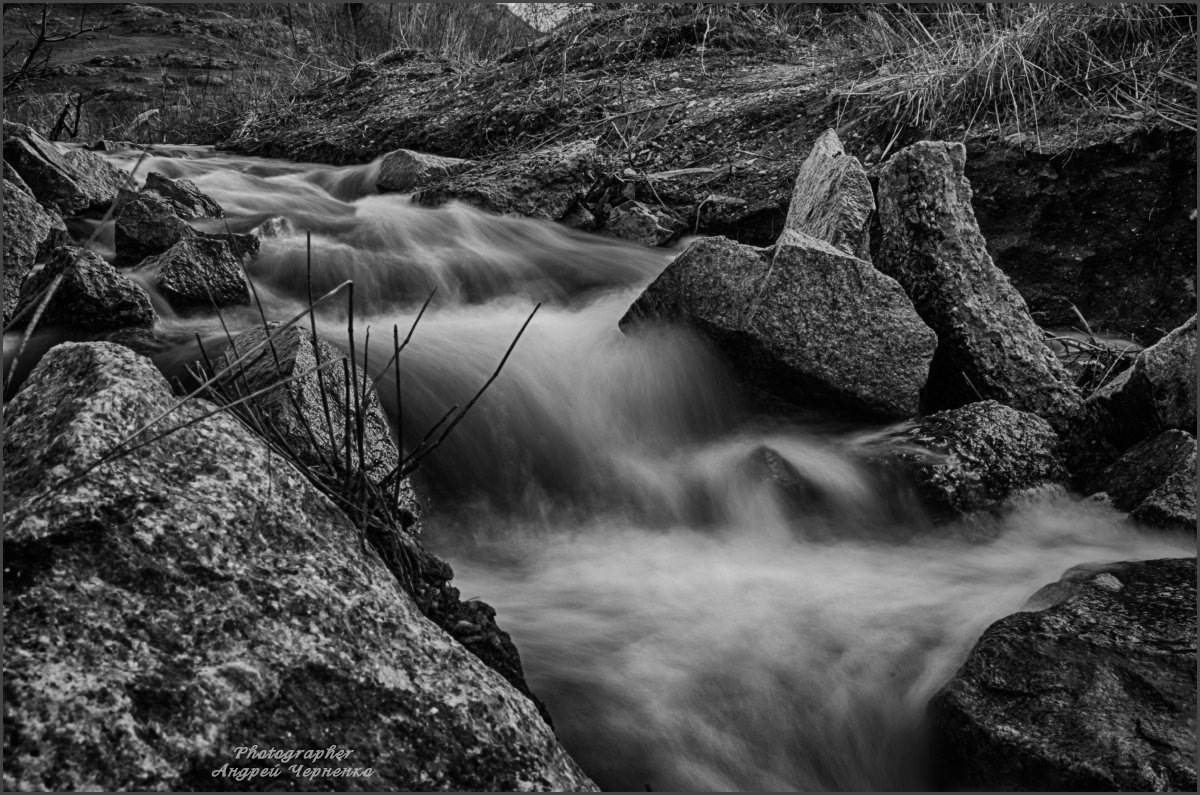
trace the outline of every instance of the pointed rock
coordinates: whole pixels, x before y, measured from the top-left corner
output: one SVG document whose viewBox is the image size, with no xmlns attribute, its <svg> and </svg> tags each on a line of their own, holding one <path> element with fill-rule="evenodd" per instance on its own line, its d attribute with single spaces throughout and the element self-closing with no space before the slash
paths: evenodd
<svg viewBox="0 0 1200 795">
<path fill-rule="evenodd" d="M 883 236 L 876 265 L 903 285 L 924 321 L 938 333 L 938 348 L 932 364 L 925 398 L 930 409 L 952 408 L 987 398 L 1043 416 L 1060 432 L 1081 415 L 1082 397 L 1060 364 L 1042 341 L 1043 334 L 1031 319 L 1025 301 L 989 257 L 971 205 L 971 187 L 964 175 L 965 149 L 959 144 L 923 141 L 902 150 L 882 167 L 879 184 L 879 209 Z"/>
<path fill-rule="evenodd" d="M 869 222 L 875 207 L 874 194 L 865 170 L 856 158 L 846 154 L 836 132 L 831 128 L 819 137 L 797 175 L 784 229 L 802 232 L 829 243 L 837 249 L 863 260 L 869 261 Z"/>
<path fill-rule="evenodd" d="M 46 256 L 56 248 L 69 243 L 69 234 L 60 216 L 43 208 L 28 192 L 6 178 L 4 182 L 3 261 L 3 321 L 7 325 L 17 307 L 22 283 L 38 258 Z"/>
<path fill-rule="evenodd" d="M 79 149 L 63 150 L 28 127 L 6 121 L 3 126 L 4 134 L 4 158 L 21 176 L 41 204 L 57 211 L 64 216 L 70 216 L 86 210 L 105 208 L 115 200 L 120 189 L 133 187 L 132 181 L 127 174 L 93 153 Z"/>
<path fill-rule="evenodd" d="M 223 209 L 218 203 L 199 189 L 194 182 L 184 179 L 171 179 L 157 172 L 150 172 L 147 177 L 143 191 L 156 193 L 167 201 L 177 216 L 183 219 L 214 218 L 224 217 Z"/>
<path fill-rule="evenodd" d="M 137 264 L 147 257 L 162 253 L 181 240 L 196 236 L 195 231 L 185 222 L 177 216 L 171 204 L 156 192 L 143 192 L 135 194 L 124 192 L 119 201 L 114 236 L 116 256 L 114 262 L 119 268 Z"/>
<path fill-rule="evenodd" d="M 475 165 L 474 161 L 422 153 L 404 149 L 399 149 L 384 155 L 375 187 L 381 192 L 410 192 L 445 180 L 454 175 L 470 169 Z"/>
</svg>

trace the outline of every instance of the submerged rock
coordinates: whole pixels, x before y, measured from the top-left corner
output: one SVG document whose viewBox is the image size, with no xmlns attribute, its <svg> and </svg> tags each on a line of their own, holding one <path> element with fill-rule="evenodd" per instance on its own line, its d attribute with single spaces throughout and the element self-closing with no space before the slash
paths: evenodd
<svg viewBox="0 0 1200 795">
<path fill-rule="evenodd" d="M 938 333 L 938 348 L 932 364 L 925 398 L 929 409 L 954 408 L 977 400 L 992 399 L 1048 419 L 1060 432 L 1080 417 L 1083 399 L 1062 367 L 1042 341 L 1042 333 L 1031 318 L 1024 300 L 990 258 L 971 207 L 971 187 L 963 174 L 966 150 L 959 144 L 923 141 L 902 150 L 880 169 L 879 210 L 883 235 L 876 265 L 903 285 L 924 321 Z"/>
<path fill-rule="evenodd" d="M 142 192 L 137 194 L 123 193 L 116 216 L 114 236 L 116 256 L 114 262 L 119 267 L 136 265 L 146 258 L 163 253 L 180 241 L 197 236 L 194 230 L 177 215 L 172 204 L 156 192 Z"/>
<path fill-rule="evenodd" d="M 956 675 L 933 699 L 929 709 L 934 735 L 934 755 L 944 789 L 1010 791 L 1196 791 L 1196 560 L 1185 558 L 1076 567 L 1032 598 L 1025 611 L 1006 617 L 988 628 Z"/>
<path fill-rule="evenodd" d="M 835 130 L 828 130 L 817 139 L 796 178 L 784 228 L 811 235 L 858 259 L 870 261 L 869 221 L 875 209 L 875 199 L 867 174 L 857 159 L 846 154 Z"/>
<path fill-rule="evenodd" d="M 933 332 L 923 324 L 898 284 L 867 264 L 801 232 L 786 231 L 771 255 L 767 250 L 741 245 L 720 237 L 698 240 L 668 266 L 635 302 L 620 323 L 625 330 L 638 320 L 659 318 L 686 322 L 713 341 L 743 373 L 768 392 L 798 405 L 829 404 L 895 419 L 914 416 L 936 342 Z"/>
<path fill-rule="evenodd" d="M 55 248 L 68 243 L 69 235 L 61 217 L 51 211 L 46 211 L 28 192 L 6 178 L 3 185 L 4 195 L 3 250 L 3 320 L 6 325 L 17 308 L 22 283 L 39 257 L 45 256 Z"/>
<path fill-rule="evenodd" d="M 464 201 L 490 212 L 553 220 L 562 219 L 571 207 L 584 197 L 593 182 L 597 153 L 595 141 L 586 140 L 568 144 L 553 146 L 454 176 L 443 182 L 419 191 L 413 195 L 413 200 L 421 205 L 436 206 L 452 199 Z"/>
<path fill-rule="evenodd" d="M 151 192 L 159 195 L 167 201 L 176 215 L 183 219 L 220 218 L 224 216 L 223 210 L 218 203 L 199 189 L 194 182 L 184 179 L 171 179 L 157 172 L 150 172 L 147 176 L 143 192 Z"/>
<path fill-rule="evenodd" d="M 385 155 L 381 163 L 376 185 L 379 192 L 407 192 L 426 187 L 468 170 L 475 165 L 474 161 L 422 153 L 400 148 Z"/>
<path fill-rule="evenodd" d="M 64 245 L 55 250 L 43 267 L 34 270 L 23 282 L 17 308 L 18 313 L 29 303 L 40 301 L 40 295 L 58 274 L 66 274 L 46 306 L 38 326 L 64 325 L 83 329 L 98 330 L 153 326 L 157 318 L 148 294 L 139 286 L 124 276 L 94 252 Z M 32 310 L 16 322 L 22 328 L 31 321 L 36 310 Z"/>
<path fill-rule="evenodd" d="M 178 310 L 208 309 L 214 305 L 219 306 L 245 305 L 251 302 L 249 290 L 240 266 L 226 242 L 205 237 L 189 237 L 181 240 L 159 255 L 146 258 L 133 271 L 148 275 L 159 292 Z"/>
<path fill-rule="evenodd" d="M 1196 434 L 1196 316 L 1141 353 L 1133 365 L 1091 397 L 1088 402 L 1097 409 L 1100 434 L 1119 450 L 1124 450 L 1137 442 L 1163 430 L 1176 429 Z"/>
<path fill-rule="evenodd" d="M 1008 497 L 1046 482 L 1059 482 L 1067 476 L 1059 461 L 1059 437 L 1044 419 L 993 401 L 984 401 L 934 414 L 870 442 L 857 452 L 870 467 L 884 474 L 899 487 L 912 487 L 918 500 L 935 520 L 945 520 L 976 511 L 997 509 Z"/>
<path fill-rule="evenodd" d="M 673 217 L 637 201 L 627 201 L 613 209 L 605 225 L 606 230 L 617 237 L 640 243 L 646 246 L 661 246 L 673 239 L 683 229 L 683 224 Z"/>
<path fill-rule="evenodd" d="M 20 393 L 5 407 L 5 787 L 16 790 L 368 789 L 381 790 L 595 790 L 557 742 L 531 702 L 425 618 L 348 520 L 296 470 L 227 415 L 211 416 L 72 481 L 62 480 L 89 465 L 126 435 L 176 403 L 166 383 L 149 362 L 118 345 L 60 344 L 46 355 Z M 349 755 L 339 760 L 239 759 L 236 748 L 323 750 L 334 744 Z M 194 399 L 175 412 L 167 426 L 199 418 L 210 405 Z M 238 781 L 233 774 L 261 767 L 268 777 Z"/>
<path fill-rule="evenodd" d="M 67 217 L 86 210 L 105 208 L 115 200 L 120 189 L 133 187 L 132 181 L 126 174 L 95 154 L 84 150 L 61 151 L 59 147 L 26 126 L 5 121 L 3 126 L 4 136 L 4 158 L 22 177 L 40 203 Z"/>
</svg>

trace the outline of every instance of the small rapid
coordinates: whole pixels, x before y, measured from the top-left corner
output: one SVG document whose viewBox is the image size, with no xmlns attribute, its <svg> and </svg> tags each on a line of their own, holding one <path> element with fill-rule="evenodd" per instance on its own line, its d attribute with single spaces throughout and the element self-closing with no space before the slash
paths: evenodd
<svg viewBox="0 0 1200 795">
<path fill-rule="evenodd" d="M 928 787 L 923 710 L 989 623 L 1020 608 L 1032 593 L 1077 564 L 1195 554 L 1193 541 L 1143 531 L 1112 509 L 1053 490 L 1031 495 L 998 517 L 936 527 L 861 466 L 853 453 L 867 427 L 849 428 L 828 418 L 764 416 L 739 386 L 726 361 L 688 330 L 660 324 L 621 334 L 617 324 L 632 301 L 678 251 L 648 249 L 535 221 L 490 216 L 458 203 L 437 209 L 418 208 L 407 196 L 374 192 L 379 163 L 339 168 L 226 155 L 201 146 L 158 149 L 137 168 L 192 180 L 226 209 L 227 219 L 196 223 L 207 231 L 257 232 L 262 250 L 248 268 L 267 318 L 284 320 L 345 279 L 354 280 L 354 348 L 374 377 L 397 438 L 410 448 L 452 405 L 464 405 L 493 372 L 535 304 L 540 308 L 492 387 L 417 475 L 429 501 L 425 541 L 453 565 L 459 590 L 492 604 L 520 650 L 530 686 L 546 702 L 565 747 L 602 788 L 632 790 L 920 790 Z M 164 309 L 155 363 L 169 376 L 182 376 L 198 355 L 195 335 L 215 354 L 225 336 L 216 316 L 179 317 Z M 764 473 L 760 457 L 767 448 L 814 484 L 820 499 L 796 501 Z M 331 343 L 350 350 L 345 301 L 317 312 L 318 330 Z M 400 362 L 400 387 L 387 363 L 394 328 L 403 337 L 430 295 L 430 304 Z M 112 258 L 112 224 L 81 218 L 71 228 L 80 239 L 95 234 L 100 252 Z M 35 333 L 23 367 L 60 339 L 94 338 L 67 328 Z M 225 312 L 223 321 L 233 331 L 260 323 L 258 306 Z M 134 168 L 137 152 L 106 153 L 119 167 Z M 6 365 L 17 345 L 5 338 Z"/>
</svg>

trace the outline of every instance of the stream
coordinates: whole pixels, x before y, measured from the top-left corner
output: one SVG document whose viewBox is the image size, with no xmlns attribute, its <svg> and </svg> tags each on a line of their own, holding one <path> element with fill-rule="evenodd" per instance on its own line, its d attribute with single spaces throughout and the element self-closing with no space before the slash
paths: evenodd
<svg viewBox="0 0 1200 795">
<path fill-rule="evenodd" d="M 378 375 L 390 353 L 393 325 L 405 336 L 423 302 L 437 289 L 401 360 L 400 402 L 392 375 L 380 379 L 381 397 L 398 436 L 417 441 L 453 404 L 463 405 L 490 376 L 536 303 L 542 304 L 494 384 L 417 475 L 428 501 L 425 542 L 453 565 L 459 590 L 492 604 L 520 650 L 530 687 L 546 702 L 564 746 L 603 789 L 720 791 L 923 790 L 933 761 L 924 752 L 924 709 L 990 623 L 1021 608 L 1029 595 L 1080 563 L 1195 555 L 1194 541 L 1141 530 L 1119 512 L 1051 489 L 1020 500 L 1003 516 L 936 527 L 858 465 L 848 451 L 881 428 L 812 415 L 767 416 L 743 393 L 727 362 L 687 329 L 654 325 L 623 335 L 616 325 L 630 304 L 681 249 L 651 249 L 542 222 L 491 216 L 462 205 L 419 208 L 406 195 L 374 193 L 378 163 L 340 168 L 234 156 L 201 147 L 161 147 L 137 169 L 192 180 L 226 209 L 227 220 L 192 222 L 206 231 L 257 232 L 263 248 L 249 268 L 267 317 L 281 320 L 304 308 L 308 296 L 354 279 L 356 350 L 372 330 L 366 367 Z M 221 336 L 216 317 L 177 317 L 157 298 L 162 334 L 178 343 L 155 359 L 168 374 L 195 358 L 194 335 Z M 820 508 L 799 509 L 755 463 L 766 445 L 820 490 Z M 331 343 L 348 347 L 344 302 L 321 310 L 318 328 Z M 96 250 L 112 258 L 112 225 L 85 218 L 70 222 L 76 238 L 96 235 Z M 234 330 L 259 323 L 257 308 L 225 312 Z M 27 357 L 71 333 L 48 331 L 36 334 Z M 119 166 L 134 168 L 136 152 L 101 153 Z"/>
</svg>

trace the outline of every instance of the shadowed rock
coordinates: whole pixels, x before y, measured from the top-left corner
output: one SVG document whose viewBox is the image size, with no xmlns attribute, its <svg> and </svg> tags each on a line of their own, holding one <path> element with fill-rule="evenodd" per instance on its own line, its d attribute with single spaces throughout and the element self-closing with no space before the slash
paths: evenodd
<svg viewBox="0 0 1200 795">
<path fill-rule="evenodd" d="M 829 243 L 835 248 L 860 259 L 869 261 L 869 221 L 875 206 L 874 194 L 865 171 L 857 159 L 846 154 L 835 130 L 829 130 L 818 138 L 797 175 L 785 223 L 785 229 L 802 232 Z"/>
<path fill-rule="evenodd" d="M 177 310 L 206 309 L 216 306 L 242 305 L 251 303 L 249 290 L 239 264 L 225 241 L 202 237 L 190 237 L 181 240 L 159 255 L 146 258 L 133 271 L 148 275 L 155 287 Z"/>
<path fill-rule="evenodd" d="M 620 323 L 625 330 L 638 320 L 657 318 L 686 322 L 713 341 L 743 373 L 768 392 L 798 405 L 834 405 L 892 418 L 905 418 L 917 413 L 919 395 L 935 345 L 934 335 L 922 322 L 898 284 L 863 262 L 805 234 L 788 231 L 780 238 L 772 259 L 767 250 L 744 246 L 722 238 L 706 238 L 691 245 L 640 295 Z"/>
<path fill-rule="evenodd" d="M 18 312 L 28 303 L 40 301 L 40 295 L 59 273 L 66 276 L 51 298 L 39 321 L 39 326 L 65 325 L 83 329 L 97 330 L 152 326 L 158 320 L 149 297 L 142 288 L 121 274 L 94 251 L 65 246 L 55 250 L 43 267 L 34 270 L 23 282 L 17 308 Z M 23 327 L 29 323 L 34 314 L 30 311 L 16 323 Z"/>
<path fill-rule="evenodd" d="M 5 686 L 4 785 L 13 790 L 369 789 L 374 790 L 594 790 L 594 786 L 567 756 L 531 702 L 425 618 L 348 520 L 296 470 L 227 415 L 212 416 L 56 489 L 51 500 L 32 502 L 45 487 L 91 463 L 124 435 L 176 403 L 166 383 L 148 361 L 117 345 L 63 344 L 50 351 L 5 412 Z M 302 778 L 278 760 L 237 759 L 236 748 L 318 749 L 334 744 L 353 753 L 342 761 L 303 762 L 318 775 Z M 263 767 L 279 775 L 245 782 L 212 775 L 228 763 L 230 769 Z M 211 406 L 195 399 L 174 413 L 170 424 L 196 419 Z M 371 768 L 373 774 L 327 775 L 322 768 Z"/>
<path fill-rule="evenodd" d="M 682 223 L 667 214 L 636 201 L 627 201 L 613 209 L 604 228 L 614 236 L 640 243 L 646 246 L 661 246 L 673 239 L 683 228 Z"/>
<path fill-rule="evenodd" d="M 1194 437 L 1185 431 L 1169 430 L 1140 442 L 1107 468 L 1092 485 L 1091 491 L 1107 493 L 1116 509 L 1131 512 L 1134 518 L 1154 526 L 1196 532 L 1196 442 Z"/>
<path fill-rule="evenodd" d="M 157 193 L 168 202 L 175 214 L 184 219 L 211 218 L 219 218 L 224 216 L 223 209 L 210 197 L 199 189 L 194 182 L 184 179 L 171 179 L 157 172 L 150 172 L 147 176 L 143 191 Z"/>
<path fill-rule="evenodd" d="M 942 776 L 940 789 L 1010 791 L 1195 791 L 1196 631 L 1195 557 L 1077 567 L 1033 596 L 1025 611 L 1006 617 L 988 628 L 956 675 L 930 703 L 935 753 Z"/>
<path fill-rule="evenodd" d="M 474 161 L 421 153 L 403 149 L 399 149 L 389 153 L 382 159 L 376 185 L 379 192 L 407 192 L 422 188 L 444 180 L 469 169 L 475 165 Z"/>
<path fill-rule="evenodd" d="M 46 211 L 23 187 L 5 178 L 4 182 L 3 271 L 3 321 L 7 324 L 17 307 L 22 283 L 37 259 L 46 255 L 55 248 L 68 242 L 69 236 L 62 219 L 55 213 Z"/>
<path fill-rule="evenodd" d="M 4 134 L 4 158 L 21 176 L 41 204 L 57 211 L 64 216 L 70 216 L 86 210 L 104 208 L 115 200 L 120 189 L 132 187 L 132 182 L 126 174 L 91 152 L 75 149 L 64 152 L 29 127 L 5 121 L 3 126 Z"/>
<path fill-rule="evenodd" d="M 902 150 L 882 167 L 879 185 L 879 209 L 883 236 L 877 258 L 878 267 L 901 283 L 925 322 L 937 332 L 938 347 L 932 363 L 925 398 L 930 409 L 952 408 L 981 399 L 992 399 L 1048 419 L 1060 432 L 1081 415 L 1082 398 L 1063 368 L 1042 341 L 1042 333 L 1029 316 L 1025 301 L 991 260 L 973 214 L 970 185 L 964 176 L 965 150 L 961 145 L 924 141 Z"/>
<path fill-rule="evenodd" d="M 124 193 L 120 201 L 116 219 L 114 236 L 116 257 L 115 264 L 119 267 L 136 265 L 146 258 L 164 252 L 180 241 L 197 236 L 194 230 L 185 222 L 177 216 L 171 203 L 156 192 L 143 192 L 135 194 Z"/>
<path fill-rule="evenodd" d="M 452 199 L 464 201 L 490 212 L 554 220 L 562 219 L 569 209 L 586 194 L 594 179 L 593 170 L 597 158 L 595 142 L 588 140 L 550 147 L 452 177 L 444 182 L 419 191 L 413 195 L 413 200 L 422 205 L 435 206 Z"/>
<path fill-rule="evenodd" d="M 984 401 L 931 415 L 874 440 L 857 452 L 870 467 L 883 473 L 900 488 L 912 488 L 918 501 L 935 520 L 947 520 L 967 513 L 998 508 L 1006 498 L 1043 483 L 1061 481 L 1067 476 L 1059 461 L 1059 439 L 1052 427 L 1042 418 L 992 401 Z"/>
<path fill-rule="evenodd" d="M 1196 431 L 1196 316 L 1141 353 L 1134 364 L 1090 398 L 1089 403 L 1097 409 L 1100 432 L 1110 443 L 1123 450 L 1142 439 L 1166 429 L 1184 430 L 1194 435 Z"/>
</svg>

